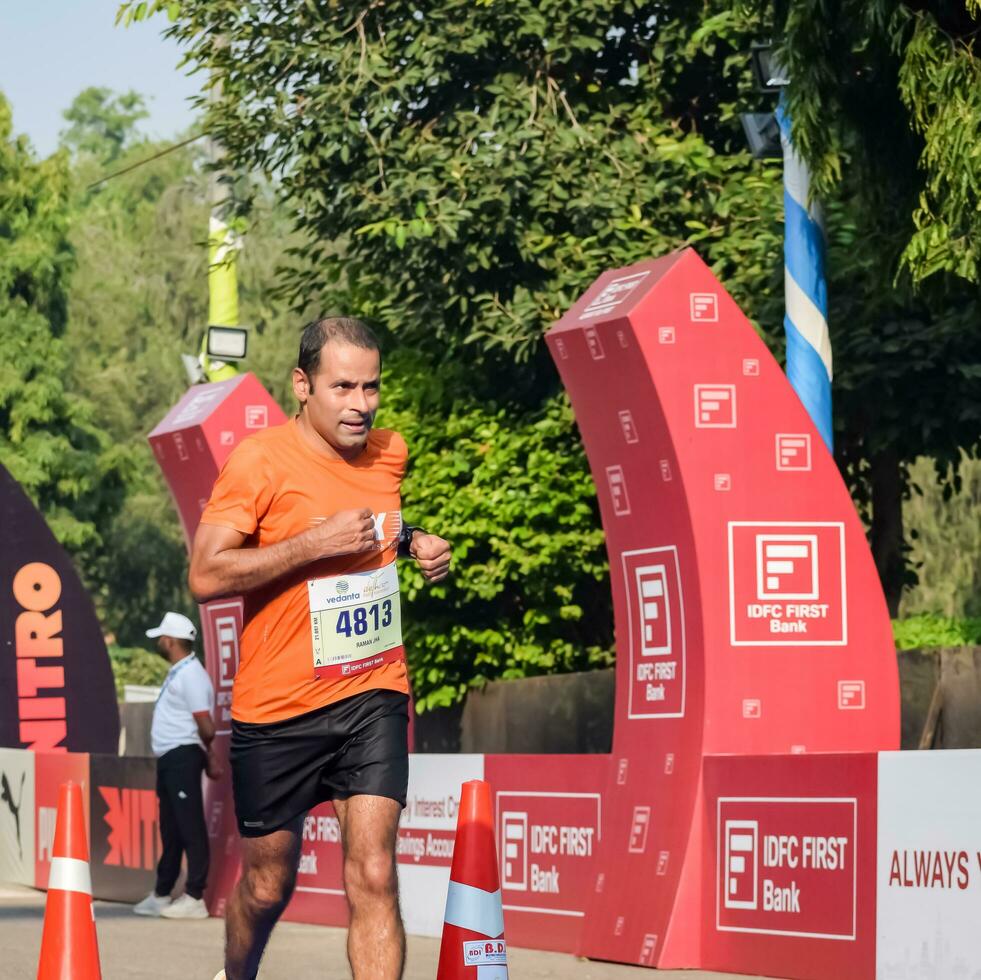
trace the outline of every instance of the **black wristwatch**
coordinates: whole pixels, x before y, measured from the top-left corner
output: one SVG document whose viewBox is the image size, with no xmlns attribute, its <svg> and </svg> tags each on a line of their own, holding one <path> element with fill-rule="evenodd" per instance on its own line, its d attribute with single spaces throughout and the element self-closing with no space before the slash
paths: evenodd
<svg viewBox="0 0 981 980">
<path fill-rule="evenodd" d="M 413 535 L 418 532 L 423 534 L 427 533 L 422 527 L 407 525 L 402 526 L 398 537 L 397 552 L 397 557 L 411 557 L 410 551 Z"/>
</svg>

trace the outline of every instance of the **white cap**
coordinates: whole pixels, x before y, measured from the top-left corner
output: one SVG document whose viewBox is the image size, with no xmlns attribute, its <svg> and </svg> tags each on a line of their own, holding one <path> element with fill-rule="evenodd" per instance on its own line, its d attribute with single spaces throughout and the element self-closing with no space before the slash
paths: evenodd
<svg viewBox="0 0 981 980">
<path fill-rule="evenodd" d="M 187 617 L 179 613 L 168 611 L 164 615 L 159 627 L 146 630 L 146 636 L 152 638 L 165 636 L 192 641 L 196 639 L 197 631 L 191 620 Z"/>
</svg>

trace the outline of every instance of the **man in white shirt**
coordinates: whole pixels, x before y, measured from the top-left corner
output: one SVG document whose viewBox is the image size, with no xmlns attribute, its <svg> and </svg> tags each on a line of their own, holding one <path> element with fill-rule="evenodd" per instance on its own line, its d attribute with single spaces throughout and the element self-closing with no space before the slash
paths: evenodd
<svg viewBox="0 0 981 980">
<path fill-rule="evenodd" d="M 158 651 L 171 665 L 154 708 L 151 732 L 152 749 L 157 759 L 157 791 L 160 815 L 159 820 L 162 848 L 154 891 L 134 907 L 136 914 L 172 918 L 207 918 L 208 912 L 202 897 L 206 885 L 209 865 L 209 843 L 203 808 L 202 773 L 217 779 L 221 773 L 212 753 L 214 692 L 210 677 L 192 650 L 197 631 L 190 619 L 178 613 L 167 611 L 158 627 L 146 631 L 147 637 L 156 638 Z M 187 856 L 187 875 L 184 894 L 172 902 L 171 895 L 180 871 L 182 853 Z"/>
</svg>

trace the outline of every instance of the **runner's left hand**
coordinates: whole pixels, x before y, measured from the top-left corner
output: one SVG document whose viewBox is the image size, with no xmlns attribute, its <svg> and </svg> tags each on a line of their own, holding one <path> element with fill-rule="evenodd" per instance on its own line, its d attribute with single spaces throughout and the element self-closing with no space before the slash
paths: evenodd
<svg viewBox="0 0 981 980">
<path fill-rule="evenodd" d="M 448 576 L 451 560 L 451 547 L 448 541 L 436 535 L 418 532 L 413 535 L 410 551 L 411 556 L 416 560 L 425 579 L 430 582 L 440 582 Z"/>
</svg>

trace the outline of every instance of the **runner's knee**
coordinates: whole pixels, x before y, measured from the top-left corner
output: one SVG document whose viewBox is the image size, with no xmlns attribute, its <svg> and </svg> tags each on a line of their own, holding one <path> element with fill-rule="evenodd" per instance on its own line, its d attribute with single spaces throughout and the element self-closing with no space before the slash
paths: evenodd
<svg viewBox="0 0 981 980">
<path fill-rule="evenodd" d="M 246 872 L 243 877 L 248 897 L 252 905 L 261 910 L 272 910 L 284 908 L 292 895 L 294 876 L 286 869 L 278 868 L 253 868 Z"/>
<path fill-rule="evenodd" d="M 345 868 L 349 891 L 365 898 L 379 898 L 390 897 L 396 893 L 396 875 L 392 855 L 381 852 L 359 858 L 348 858 L 345 863 Z"/>
</svg>

